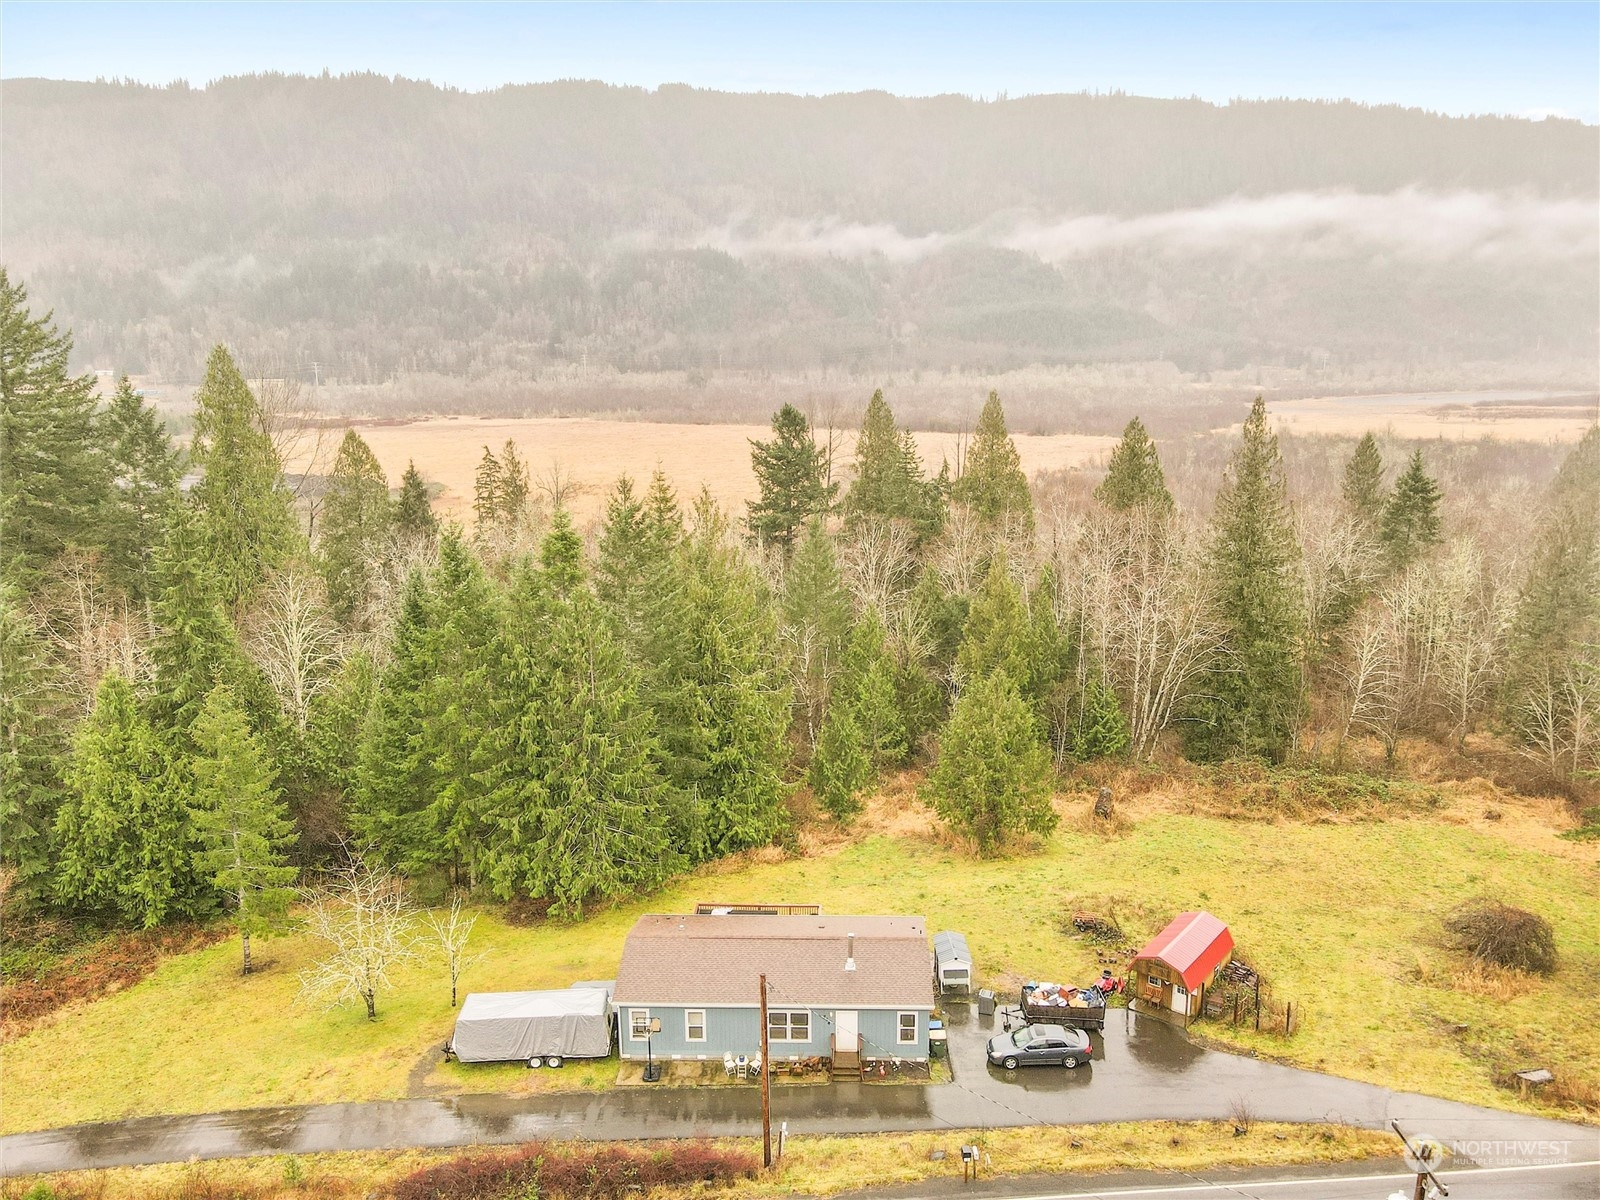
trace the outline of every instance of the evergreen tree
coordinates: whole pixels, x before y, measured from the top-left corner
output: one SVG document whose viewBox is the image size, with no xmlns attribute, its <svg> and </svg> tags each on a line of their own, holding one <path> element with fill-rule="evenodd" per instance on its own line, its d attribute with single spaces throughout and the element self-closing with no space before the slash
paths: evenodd
<svg viewBox="0 0 1600 1200">
<path fill-rule="evenodd" d="M 646 696 L 659 718 L 666 777 L 692 805 L 675 819 L 675 842 L 694 858 L 724 854 L 769 843 L 782 827 L 786 730 L 792 696 L 777 656 L 779 641 L 775 607 L 758 576 L 727 542 L 727 522 L 705 495 L 697 505 L 695 529 L 673 554 L 671 578 L 651 616 Z"/>
<path fill-rule="evenodd" d="M 291 803 L 291 814 L 299 834 L 296 860 L 303 865 L 321 864 L 330 857 L 349 827 L 346 798 L 355 796 L 359 787 L 362 741 L 376 693 L 378 676 L 371 656 L 362 650 L 347 656 L 327 686 L 315 694 L 309 706 L 304 743 L 309 780 L 300 804 Z"/>
<path fill-rule="evenodd" d="M 475 475 L 474 506 L 476 532 L 480 538 L 500 522 L 503 511 L 504 474 L 500 461 L 486 444 Z"/>
<path fill-rule="evenodd" d="M 636 497 L 631 479 L 620 477 L 608 501 L 606 519 L 599 545 L 595 574 L 597 595 L 612 617 L 625 647 L 636 663 L 643 663 L 654 612 L 668 596 L 673 552 L 683 537 L 682 518 L 670 485 L 658 469 L 643 499 Z"/>
<path fill-rule="evenodd" d="M 146 405 L 124 376 L 102 418 L 102 428 L 107 447 L 112 484 L 105 526 L 106 562 L 109 576 L 137 601 L 149 598 L 153 585 L 154 549 L 159 542 L 167 509 L 177 499 L 181 459 L 153 406 Z"/>
<path fill-rule="evenodd" d="M 967 453 L 962 474 L 951 487 L 952 498 L 966 505 L 986 522 L 997 523 L 1010 517 L 1030 530 L 1033 526 L 1032 501 L 1026 476 L 1021 469 L 1019 455 L 1007 429 L 1002 406 L 997 393 L 992 390 L 979 418 L 973 438 Z"/>
<path fill-rule="evenodd" d="M 27 894 L 37 894 L 48 882 L 52 864 L 50 848 L 51 833 L 62 788 L 58 764 L 66 751 L 70 702 L 40 634 L 12 588 L 0 582 L 0 861 L 16 870 L 19 887 Z"/>
<path fill-rule="evenodd" d="M 606 616 L 586 584 L 571 549 L 576 535 L 553 529 L 544 542 L 542 584 L 525 588 L 523 595 L 537 595 L 547 635 L 537 642 L 508 640 L 503 652 L 495 726 L 484 742 L 486 794 L 481 804 L 485 873 L 502 898 L 518 892 L 554 900 L 556 912 L 579 914 L 587 901 L 616 899 L 660 884 L 682 861 L 670 840 L 668 786 L 661 775 L 653 714 L 638 700 L 638 680 Z"/>
<path fill-rule="evenodd" d="M 852 704 L 836 703 L 829 707 L 808 772 L 808 781 L 819 802 L 837 820 L 845 824 L 862 810 L 861 793 L 871 785 L 873 774 L 872 764 L 863 746 L 862 733 L 854 718 Z"/>
<path fill-rule="evenodd" d="M 907 727 L 897 692 L 895 662 L 888 649 L 885 631 L 876 611 L 869 608 L 851 630 L 842 677 L 835 701 L 838 707 L 848 710 L 873 773 L 904 761 L 909 751 Z"/>
<path fill-rule="evenodd" d="M 1592 707 L 1600 697 L 1590 694 L 1600 674 L 1600 426 L 1593 426 L 1565 460 L 1554 483 L 1539 525 L 1528 574 L 1521 588 L 1510 635 L 1504 696 L 1505 717 L 1528 745 L 1539 747 L 1553 768 L 1569 773 L 1583 766 L 1585 744 L 1593 745 Z"/>
<path fill-rule="evenodd" d="M 1383 460 L 1376 440 L 1372 432 L 1366 432 L 1344 467 L 1342 496 L 1346 509 L 1368 532 L 1377 532 L 1386 507 Z"/>
<path fill-rule="evenodd" d="M 1097 669 L 1090 673 L 1083 695 L 1072 737 L 1072 754 L 1079 762 L 1119 755 L 1128 745 L 1131 737 L 1129 725 L 1115 693 L 1106 681 L 1102 672 Z"/>
<path fill-rule="evenodd" d="M 1209 557 L 1216 615 L 1223 629 L 1227 651 L 1223 664 L 1209 675 L 1193 740 L 1198 752 L 1215 757 L 1239 754 L 1281 759 L 1289 746 L 1304 705 L 1299 646 L 1304 625 L 1303 600 L 1299 581 L 1300 553 L 1293 529 L 1277 437 L 1268 424 L 1264 402 L 1258 397 L 1244 426 L 1242 443 L 1232 458 L 1215 506 Z"/>
<path fill-rule="evenodd" d="M 109 471 L 96 437 L 94 377 L 69 375 L 71 336 L 56 330 L 50 313 L 35 319 L 27 307 L 26 287 L 11 283 L 5 270 L 0 267 L 0 580 L 24 594 L 34 589 L 48 566 L 70 547 L 97 548 L 105 543 L 101 523 L 109 498 Z"/>
<path fill-rule="evenodd" d="M 437 674 L 431 607 L 422 574 L 414 570 L 405 580 L 400 609 L 390 641 L 390 658 L 378 681 L 362 740 L 351 817 L 352 830 L 387 862 L 414 874 L 440 861 L 442 835 L 435 825 L 433 804 L 440 786 L 439 771 L 428 743 L 431 685 Z"/>
<path fill-rule="evenodd" d="M 982 676 L 962 692 L 941 735 L 939 757 L 923 788 L 939 816 L 976 841 L 980 854 L 988 855 L 1002 849 L 1014 835 L 1025 832 L 1047 837 L 1059 820 L 1051 804 L 1053 777 L 1050 756 L 1030 707 L 1003 669 Z"/>
<path fill-rule="evenodd" d="M 362 625 L 390 540 L 394 514 L 385 473 L 365 441 L 352 429 L 347 431 L 338 451 L 322 511 L 320 560 L 330 607 L 336 619 L 348 626 Z"/>
<path fill-rule="evenodd" d="M 583 566 L 582 561 L 583 545 L 582 540 L 573 527 L 570 516 L 564 508 L 557 508 L 553 516 L 552 525 L 541 546 L 540 563 L 550 587 L 556 595 L 565 598 L 582 582 Z"/>
<path fill-rule="evenodd" d="M 795 692 L 795 712 L 808 748 L 816 746 L 833 682 L 841 667 L 852 618 L 850 598 L 841 578 L 833 543 L 819 520 L 813 520 L 798 544 L 785 572 L 782 605 L 783 626 Z"/>
<path fill-rule="evenodd" d="M 245 713 L 225 684 L 209 694 L 194 724 L 193 797 L 190 818 L 198 844 L 195 865 L 225 899 L 241 936 L 243 974 L 251 973 L 251 938 L 279 932 L 286 927 L 296 871 L 285 856 L 296 837 L 284 809 L 268 756 L 251 731 Z"/>
<path fill-rule="evenodd" d="M 939 488 L 925 479 L 910 431 L 900 431 L 881 390 L 875 392 L 866 410 L 856 444 L 855 477 L 843 503 L 847 525 L 853 528 L 865 522 L 897 520 L 908 521 L 923 538 L 936 534 L 944 519 Z"/>
<path fill-rule="evenodd" d="M 500 483 L 499 500 L 501 521 L 509 525 L 514 524 L 524 516 L 531 492 L 531 486 L 528 468 L 518 455 L 514 441 L 508 438 L 503 447 L 500 459 Z"/>
<path fill-rule="evenodd" d="M 212 350 L 198 394 L 191 457 L 205 472 L 193 490 L 205 560 L 223 603 L 233 608 L 249 600 L 272 571 L 283 565 L 298 546 L 300 534 L 291 496 L 283 484 L 281 464 L 271 440 L 262 427 L 259 405 L 227 350 L 219 345 Z"/>
<path fill-rule="evenodd" d="M 151 706 L 157 725 L 178 735 L 181 745 L 206 696 L 220 682 L 241 683 L 247 668 L 235 629 L 223 609 L 218 590 L 219 579 L 206 563 L 201 522 L 191 505 L 181 502 L 171 505 L 156 566 L 155 635 L 150 650 L 156 673 Z"/>
<path fill-rule="evenodd" d="M 1165 482 L 1164 473 L 1156 447 L 1139 418 L 1134 416 L 1128 423 L 1109 460 L 1107 476 L 1095 490 L 1095 498 L 1108 509 L 1121 512 L 1142 508 L 1162 513 L 1170 513 L 1174 508 L 1174 502 Z"/>
<path fill-rule="evenodd" d="M 1034 700 L 1034 669 L 1030 612 L 1020 590 L 1010 576 L 1005 555 L 995 556 L 980 586 L 973 596 L 955 661 L 964 680 L 972 680 L 1003 670 L 1023 694 Z"/>
<path fill-rule="evenodd" d="M 55 896 L 62 903 L 108 914 L 149 929 L 170 917 L 195 911 L 185 779 L 164 744 L 141 715 L 130 684 L 114 673 L 105 676 L 97 689 L 93 711 L 79 729 L 65 774 L 68 787 L 55 822 Z"/>
<path fill-rule="evenodd" d="M 808 420 L 799 410 L 787 402 L 772 419 L 773 439 L 769 442 L 751 440 L 752 464 L 760 491 L 760 499 L 749 506 L 748 527 L 755 538 L 775 543 L 787 556 L 800 529 L 830 506 L 837 486 L 827 480 L 827 459 L 822 449 L 814 442 Z"/>
<path fill-rule="evenodd" d="M 1384 506 L 1379 534 L 1391 567 L 1397 570 L 1406 568 L 1441 539 L 1439 508 L 1441 492 L 1436 481 L 1426 474 L 1420 449 L 1412 454 L 1406 469 L 1397 480 L 1394 491 Z"/>
<path fill-rule="evenodd" d="M 437 534 L 438 524 L 432 509 L 428 486 L 417 471 L 413 462 L 409 462 L 402 479 L 400 493 L 394 512 L 394 528 L 398 537 L 411 541 L 430 542 Z"/>
</svg>

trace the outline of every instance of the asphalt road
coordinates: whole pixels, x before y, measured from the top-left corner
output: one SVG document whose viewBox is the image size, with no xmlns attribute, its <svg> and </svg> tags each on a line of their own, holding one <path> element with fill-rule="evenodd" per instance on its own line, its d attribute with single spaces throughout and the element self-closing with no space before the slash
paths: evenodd
<svg viewBox="0 0 1600 1200">
<path fill-rule="evenodd" d="M 1431 1136 L 1455 1149 L 1454 1162 L 1492 1167 L 1600 1160 L 1600 1130 L 1421 1096 L 1201 1048 L 1161 1021 L 1115 1010 L 1105 1034 L 1094 1039 L 1095 1061 L 1072 1071 L 1038 1066 L 1009 1073 L 986 1064 L 983 1046 L 994 1024 L 954 1009 L 949 1045 L 956 1081 L 938 1085 L 853 1083 L 773 1088 L 772 1117 L 796 1134 L 843 1134 L 1167 1119 L 1229 1119 L 1241 1102 L 1260 1120 L 1338 1123 L 1383 1130 L 1396 1118 L 1410 1134 Z M 0 1138 L 0 1174 L 17 1175 L 56 1170 L 269 1154 L 512 1143 L 541 1138 L 635 1139 L 756 1135 L 760 1129 L 759 1090 L 751 1087 L 622 1088 L 602 1093 L 573 1093 L 520 1097 L 486 1095 L 254 1109 L 199 1115 L 138 1118 Z"/>
</svg>

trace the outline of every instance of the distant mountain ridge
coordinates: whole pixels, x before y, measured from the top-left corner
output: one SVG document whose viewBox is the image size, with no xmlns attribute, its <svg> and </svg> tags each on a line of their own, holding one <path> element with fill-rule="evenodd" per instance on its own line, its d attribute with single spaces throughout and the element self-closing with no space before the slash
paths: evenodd
<svg viewBox="0 0 1600 1200">
<path fill-rule="evenodd" d="M 226 339 L 248 359 L 368 383 L 410 372 L 525 375 L 579 360 L 626 370 L 964 367 L 997 370 L 1032 363 L 1167 359 L 1191 370 L 1308 361 L 1411 363 L 1591 360 L 1600 311 L 1593 229 L 1600 206 L 1600 140 L 1593 126 L 1299 101 L 1210 103 L 1072 94 L 988 102 L 866 93 L 815 98 L 553 83 L 472 94 L 371 75 L 313 78 L 269 75 L 222 80 L 204 89 L 10 79 L 1 84 L 5 262 L 75 331 L 86 362 L 187 378 L 210 343 Z"/>
</svg>

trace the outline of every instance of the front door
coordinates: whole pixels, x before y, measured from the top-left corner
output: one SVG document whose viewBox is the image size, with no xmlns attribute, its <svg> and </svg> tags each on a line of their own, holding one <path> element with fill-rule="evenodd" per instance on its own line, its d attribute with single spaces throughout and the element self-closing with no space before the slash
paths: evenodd
<svg viewBox="0 0 1600 1200">
<path fill-rule="evenodd" d="M 837 1011 L 835 1015 L 835 1030 L 838 1048 L 850 1052 L 856 1051 L 859 1045 L 858 1016 L 857 1011 Z"/>
</svg>

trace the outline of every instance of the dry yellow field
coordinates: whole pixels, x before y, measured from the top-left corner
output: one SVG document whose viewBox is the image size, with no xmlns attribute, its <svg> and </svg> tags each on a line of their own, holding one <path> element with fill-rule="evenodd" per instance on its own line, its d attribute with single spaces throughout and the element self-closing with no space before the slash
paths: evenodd
<svg viewBox="0 0 1600 1200">
<path fill-rule="evenodd" d="M 1328 397 L 1272 401 L 1269 406 L 1276 425 L 1297 434 L 1328 434 L 1357 437 L 1368 431 L 1406 439 L 1474 440 L 1489 437 L 1507 441 L 1576 442 L 1597 419 L 1596 397 L 1507 391 L 1503 392 L 1441 392 Z"/>
<path fill-rule="evenodd" d="M 411 460 L 426 479 L 443 487 L 435 508 L 449 517 L 470 521 L 475 472 L 486 445 L 498 452 L 508 438 L 514 442 L 536 485 L 557 469 L 576 486 L 567 504 L 581 525 L 601 515 L 609 487 L 625 472 L 643 484 L 659 466 L 686 502 L 704 486 L 724 506 L 737 513 L 757 492 L 750 459 L 750 438 L 770 438 L 770 428 L 758 425 L 645 423 L 588 418 L 516 418 L 436 417 L 403 423 L 358 420 L 351 423 L 371 447 L 394 486 Z M 1100 463 L 1115 443 L 1115 438 L 1070 434 L 1043 436 L 1016 435 L 1015 440 L 1025 473 Z M 947 458 L 956 462 L 961 435 L 941 432 L 919 432 L 914 435 L 930 474 Z M 303 447 L 288 465 L 291 470 L 329 470 L 337 433 L 324 438 L 314 465 L 310 448 Z M 838 434 L 835 471 L 842 471 L 853 457 L 854 430 Z"/>
</svg>

